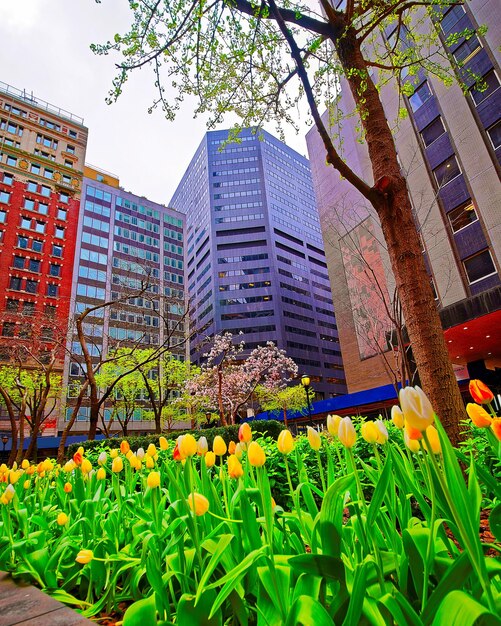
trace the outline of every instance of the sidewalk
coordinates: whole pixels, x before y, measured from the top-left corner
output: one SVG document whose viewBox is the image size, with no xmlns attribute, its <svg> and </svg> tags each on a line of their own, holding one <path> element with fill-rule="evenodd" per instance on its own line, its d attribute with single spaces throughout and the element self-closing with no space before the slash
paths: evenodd
<svg viewBox="0 0 501 626">
<path fill-rule="evenodd" d="M 8 574 L 0 571 L 0 626 L 85 626 L 93 623 L 67 607 L 32 586 L 24 586 L 15 583 Z"/>
</svg>

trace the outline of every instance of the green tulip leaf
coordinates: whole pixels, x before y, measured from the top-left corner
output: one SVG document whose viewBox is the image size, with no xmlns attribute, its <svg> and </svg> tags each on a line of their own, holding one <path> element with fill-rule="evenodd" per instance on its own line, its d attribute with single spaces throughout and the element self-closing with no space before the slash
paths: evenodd
<svg viewBox="0 0 501 626">
<path fill-rule="evenodd" d="M 326 626 L 333 626 L 333 620 L 320 602 L 306 595 L 300 595 L 295 601 L 290 611 L 287 619 L 286 626 L 301 626 L 305 625 Z"/>
<path fill-rule="evenodd" d="M 491 612 L 485 607 L 463 591 L 456 590 L 449 593 L 442 602 L 438 610 L 432 623 L 432 626 L 501 626 L 501 619 Z"/>
<path fill-rule="evenodd" d="M 124 615 L 123 626 L 156 626 L 157 623 L 156 612 L 155 593 L 149 597 L 138 601 L 132 604 L 126 611 Z"/>
<path fill-rule="evenodd" d="M 211 626 L 221 626 L 222 622 L 222 614 L 220 609 L 216 610 L 213 615 L 209 617 L 216 598 L 216 592 L 213 590 L 205 590 L 202 594 L 198 594 L 196 598 L 194 595 L 186 594 L 182 595 L 177 608 L 177 624 L 180 626 Z"/>
<path fill-rule="evenodd" d="M 496 539 L 496 541 L 501 542 L 501 503 L 498 503 L 491 511 L 489 518 L 489 523 L 490 529 L 492 533 Z"/>
</svg>

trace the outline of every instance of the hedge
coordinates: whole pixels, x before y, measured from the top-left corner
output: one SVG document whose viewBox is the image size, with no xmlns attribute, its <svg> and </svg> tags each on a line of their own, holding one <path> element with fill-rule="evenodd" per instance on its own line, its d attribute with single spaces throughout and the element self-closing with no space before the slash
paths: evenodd
<svg viewBox="0 0 501 626">
<path fill-rule="evenodd" d="M 96 449 L 111 448 L 119 448 L 122 440 L 127 440 L 132 450 L 135 451 L 140 448 L 146 449 L 151 443 L 158 445 L 159 436 L 163 436 L 167 439 L 177 439 L 178 436 L 188 433 L 194 434 L 196 438 L 202 436 L 206 436 L 210 448 L 215 437 L 219 435 L 224 439 L 227 445 L 231 441 L 238 442 L 238 434 L 239 424 L 222 427 L 217 427 L 193 431 L 194 430 L 179 430 L 168 433 L 124 437 L 118 436 L 106 439 L 86 441 L 68 446 L 67 451 L 67 457 L 71 458 L 80 446 L 84 448 L 84 451 L 92 451 Z M 276 440 L 280 432 L 285 428 L 283 423 L 273 420 L 254 420 L 249 423 L 254 435 L 267 435 Z"/>
</svg>

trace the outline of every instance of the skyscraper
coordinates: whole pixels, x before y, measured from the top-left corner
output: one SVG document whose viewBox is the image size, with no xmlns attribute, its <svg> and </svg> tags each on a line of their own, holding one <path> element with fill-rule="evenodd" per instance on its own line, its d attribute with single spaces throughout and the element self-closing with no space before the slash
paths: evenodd
<svg viewBox="0 0 501 626">
<path fill-rule="evenodd" d="M 181 358 L 185 357 L 184 329 L 184 216 L 172 209 L 126 191 L 120 187 L 118 177 L 94 166 L 86 166 L 75 254 L 74 281 L 72 293 L 72 317 L 87 308 L 107 302 L 116 302 L 116 305 L 98 309 L 86 318 L 84 330 L 90 352 L 96 362 L 111 349 L 118 346 L 145 348 L 163 346 L 168 338 L 166 333 L 172 333 L 172 353 Z M 60 419 L 59 430 L 64 429 L 64 424 L 71 414 L 78 385 L 72 384 L 82 378 L 82 349 L 72 326 L 71 344 L 65 367 L 65 379 L 68 395 L 65 414 Z M 144 408 L 140 402 L 128 427 L 133 431 L 152 430 L 152 416 L 145 422 Z M 84 400 L 72 432 L 87 431 L 89 412 L 88 401 Z M 108 420 L 110 412 L 107 408 L 103 414 Z M 116 421 L 113 430 L 120 429 Z M 140 293 L 143 286 L 147 286 L 144 293 Z"/>
<path fill-rule="evenodd" d="M 6 363 L 11 357 L 13 348 L 21 342 L 38 341 L 37 358 L 45 358 L 54 349 L 55 333 L 67 326 L 73 273 L 73 265 L 87 137 L 87 131 L 82 118 L 4 83 L 0 83 L 0 278 L 1 360 Z M 54 371 L 62 371 L 64 350 L 57 350 Z M 46 432 L 55 431 L 56 423 L 52 418 L 45 422 Z M 26 366 L 31 365 L 26 357 Z"/>
<path fill-rule="evenodd" d="M 501 285 L 500 274 L 501 248 L 501 189 L 499 183 L 501 143 L 501 98 L 498 41 L 500 14 L 498 4 L 475 1 L 445 7 L 442 18 L 432 28 L 437 28 L 443 47 L 449 34 L 489 24 L 485 35 L 456 39 L 447 50 L 455 71 L 460 74 L 469 89 L 465 94 L 457 83 L 448 87 L 434 77 L 419 73 L 418 78 L 407 76 L 405 80 L 414 82 L 414 94 L 404 100 L 409 118 L 400 121 L 394 136 L 402 168 L 406 175 L 425 257 L 452 360 L 459 379 L 471 377 L 489 379 L 501 362 Z M 387 365 L 393 365 L 393 355 L 387 344 L 392 328 L 385 302 L 391 306 L 394 284 L 380 228 L 373 210 L 349 184 L 341 180 L 333 168 L 325 165 L 325 152 L 315 129 L 308 132 L 307 141 L 330 273 L 349 391 L 357 391 L 392 382 Z M 343 151 L 349 164 L 367 180 L 371 181 L 371 170 L 365 145 L 359 142 L 355 120 L 348 119 L 343 122 Z M 385 86 L 380 94 L 389 120 L 395 119 L 400 105 L 394 86 Z M 383 35 L 393 46 L 398 35 L 402 47 L 408 45 L 406 27 L 398 28 L 396 21 Z M 353 110 L 349 89 L 342 83 L 341 109 L 346 112 Z M 484 79 L 480 88 L 475 77 Z"/>
<path fill-rule="evenodd" d="M 224 332 L 241 333 L 249 350 L 270 340 L 294 359 L 302 372 L 309 374 L 318 397 L 328 397 L 346 392 L 343 367 L 318 215 L 313 194 L 309 163 L 306 159 L 265 131 L 258 136 L 248 129 L 241 132 L 238 143 L 227 143 L 228 131 L 207 132 L 169 204 L 186 214 L 187 284 L 191 315 L 191 356 L 193 362 L 201 362 L 210 337 Z"/>
</svg>

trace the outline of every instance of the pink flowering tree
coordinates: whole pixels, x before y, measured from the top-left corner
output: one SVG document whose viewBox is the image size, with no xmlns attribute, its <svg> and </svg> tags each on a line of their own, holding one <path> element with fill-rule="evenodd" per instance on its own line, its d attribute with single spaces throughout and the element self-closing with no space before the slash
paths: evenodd
<svg viewBox="0 0 501 626">
<path fill-rule="evenodd" d="M 283 389 L 298 373 L 298 368 L 292 359 L 286 356 L 285 351 L 278 349 L 272 341 L 254 349 L 247 358 L 243 358 L 242 353 L 245 348 L 245 342 L 234 344 L 231 332 L 215 336 L 213 348 L 206 354 L 207 362 L 202 368 L 201 373 L 187 384 L 189 394 L 210 406 L 218 407 L 222 425 L 233 424 L 239 410 L 248 402 L 258 385 L 264 386 L 271 391 Z"/>
</svg>

